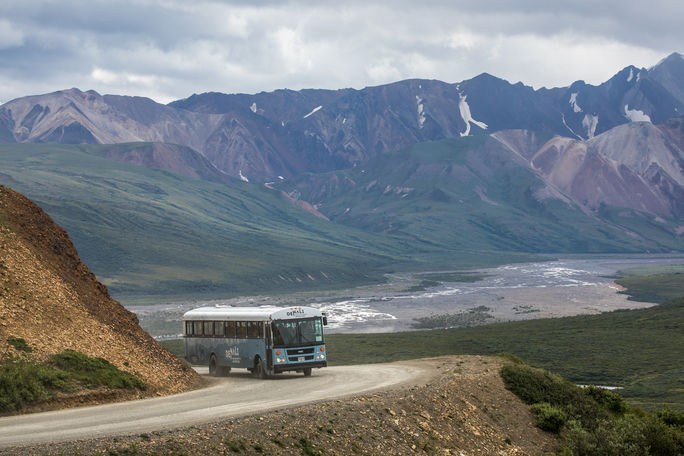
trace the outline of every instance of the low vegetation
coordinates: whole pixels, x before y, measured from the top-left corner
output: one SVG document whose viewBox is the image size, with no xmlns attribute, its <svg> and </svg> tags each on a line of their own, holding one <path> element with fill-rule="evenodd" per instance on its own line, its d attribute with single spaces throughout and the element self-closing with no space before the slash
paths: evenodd
<svg viewBox="0 0 684 456">
<path fill-rule="evenodd" d="M 446 328 L 467 327 L 476 326 L 486 324 L 488 320 L 494 319 L 489 312 L 489 308 L 485 306 L 479 306 L 457 314 L 448 314 L 432 315 L 425 317 L 417 318 L 413 327 L 417 329 L 427 329 Z"/>
<path fill-rule="evenodd" d="M 649 267 L 633 268 L 619 271 L 618 275 L 621 276 L 615 282 L 628 289 L 622 293 L 629 294 L 629 299 L 637 301 L 661 303 L 684 296 L 684 265 L 673 265 L 669 266 Z"/>
<path fill-rule="evenodd" d="M 146 390 L 146 384 L 138 377 L 120 370 L 103 358 L 93 358 L 72 350 L 66 350 L 51 357 L 45 361 L 38 361 L 30 353 L 30 346 L 21 338 L 8 338 L 8 342 L 16 349 L 3 354 L 0 358 L 0 413 L 10 413 L 21 409 L 25 406 L 43 402 L 54 398 L 59 393 L 68 393 L 86 389 L 109 388 Z"/>
<path fill-rule="evenodd" d="M 668 410 L 650 414 L 639 409 L 628 407 L 620 395 L 609 390 L 593 387 L 581 388 L 554 374 L 522 364 L 507 364 L 501 368 L 501 375 L 507 388 L 529 405 L 536 418 L 536 424 L 540 429 L 557 434 L 562 438 L 559 454 L 568 456 L 601 455 L 641 455 L 666 456 L 682 454 L 684 450 L 684 413 Z"/>
</svg>

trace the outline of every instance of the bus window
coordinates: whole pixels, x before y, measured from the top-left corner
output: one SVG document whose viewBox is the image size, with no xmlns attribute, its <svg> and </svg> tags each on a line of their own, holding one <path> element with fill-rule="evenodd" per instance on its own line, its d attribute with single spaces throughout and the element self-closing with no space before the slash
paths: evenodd
<svg viewBox="0 0 684 456">
<path fill-rule="evenodd" d="M 225 333 L 225 329 L 224 322 L 220 321 L 216 321 L 218 322 L 214 322 L 214 335 L 220 337 L 224 337 Z"/>
<path fill-rule="evenodd" d="M 196 321 L 194 322 L 193 323 L 193 335 L 196 336 L 200 336 L 203 334 L 202 331 L 202 322 L 200 321 Z"/>
<path fill-rule="evenodd" d="M 320 318 L 310 318 L 312 319 L 290 320 L 277 320 L 272 323 L 272 329 L 274 342 L 274 346 L 297 346 L 318 344 L 323 342 L 322 322 Z"/>
<path fill-rule="evenodd" d="M 239 338 L 246 338 L 247 336 L 247 322 L 236 322 L 236 337 Z"/>
<path fill-rule="evenodd" d="M 235 338 L 236 336 L 236 322 L 232 321 L 228 321 L 230 322 L 226 322 L 226 331 L 225 336 L 231 338 Z"/>
<path fill-rule="evenodd" d="M 285 344 L 284 338 L 280 330 L 280 325 L 277 325 L 274 321 L 271 326 L 272 326 L 272 328 L 273 342 L 274 346 L 281 346 Z"/>
<path fill-rule="evenodd" d="M 248 323 L 247 336 L 249 338 L 260 338 L 259 327 L 259 322 L 246 322 Z"/>
<path fill-rule="evenodd" d="M 203 327 L 203 332 L 204 336 L 213 336 L 213 322 L 209 321 L 205 321 Z"/>
<path fill-rule="evenodd" d="M 193 334 L 192 328 L 193 330 L 193 325 L 191 321 L 186 321 L 185 324 L 185 335 L 188 336 L 192 336 Z"/>
<path fill-rule="evenodd" d="M 323 339 L 322 334 L 321 320 L 317 318 L 313 319 L 304 321 L 300 324 L 301 338 L 302 343 L 321 343 Z"/>
</svg>

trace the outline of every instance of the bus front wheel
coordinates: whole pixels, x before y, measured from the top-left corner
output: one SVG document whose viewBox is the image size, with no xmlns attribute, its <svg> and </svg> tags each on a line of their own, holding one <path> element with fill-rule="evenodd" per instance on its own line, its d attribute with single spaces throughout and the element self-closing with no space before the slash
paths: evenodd
<svg viewBox="0 0 684 456">
<path fill-rule="evenodd" d="M 304 376 L 306 377 L 310 377 L 312 374 L 312 368 L 304 368 L 303 371 Z"/>
<path fill-rule="evenodd" d="M 254 376 L 261 379 L 265 379 L 269 377 L 268 376 L 263 366 L 262 362 L 260 358 L 256 358 L 254 367 L 252 372 Z"/>
</svg>

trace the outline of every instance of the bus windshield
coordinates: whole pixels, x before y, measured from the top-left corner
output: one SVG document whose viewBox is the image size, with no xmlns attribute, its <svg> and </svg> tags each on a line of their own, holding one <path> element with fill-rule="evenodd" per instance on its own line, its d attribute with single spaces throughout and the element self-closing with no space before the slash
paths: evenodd
<svg viewBox="0 0 684 456">
<path fill-rule="evenodd" d="M 316 318 L 293 320 L 277 320 L 272 323 L 273 337 L 274 346 L 298 346 L 319 344 L 323 343 L 323 335 L 321 318 L 317 317 Z"/>
</svg>

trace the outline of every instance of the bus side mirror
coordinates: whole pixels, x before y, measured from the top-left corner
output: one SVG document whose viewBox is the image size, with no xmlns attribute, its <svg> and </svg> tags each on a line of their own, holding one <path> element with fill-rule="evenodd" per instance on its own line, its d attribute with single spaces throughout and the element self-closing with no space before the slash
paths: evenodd
<svg viewBox="0 0 684 456">
<path fill-rule="evenodd" d="M 327 316 L 323 316 L 322 319 L 323 325 L 326 326 L 327 326 L 328 323 Z"/>
</svg>

